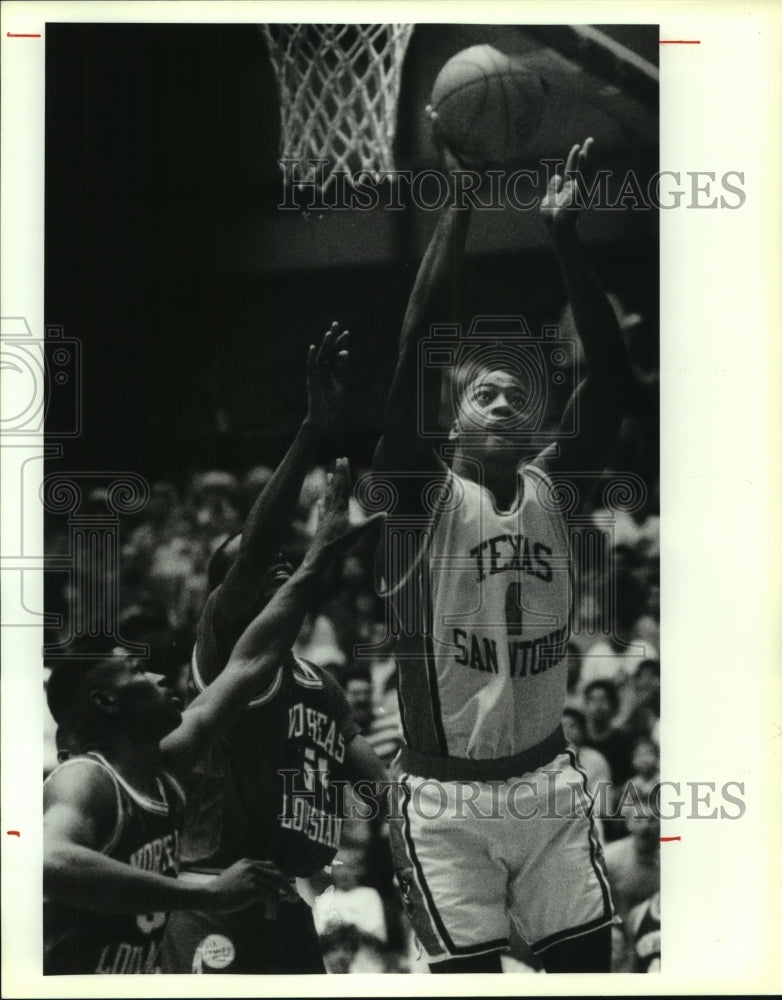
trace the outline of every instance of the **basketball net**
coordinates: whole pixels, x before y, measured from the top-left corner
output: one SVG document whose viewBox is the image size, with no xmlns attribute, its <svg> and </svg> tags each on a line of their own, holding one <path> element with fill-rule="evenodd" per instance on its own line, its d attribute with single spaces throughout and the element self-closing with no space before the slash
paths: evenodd
<svg viewBox="0 0 782 1000">
<path fill-rule="evenodd" d="M 261 26 L 276 75 L 281 109 L 280 159 L 297 161 L 295 180 L 318 183 L 323 177 L 322 191 L 327 190 L 333 180 L 334 171 L 354 172 L 363 169 L 375 172 L 393 171 L 392 147 L 396 128 L 396 112 L 404 57 L 413 28 L 413 24 L 359 25 L 270 24 Z M 308 163 L 312 159 L 329 161 L 325 168 Z"/>
</svg>

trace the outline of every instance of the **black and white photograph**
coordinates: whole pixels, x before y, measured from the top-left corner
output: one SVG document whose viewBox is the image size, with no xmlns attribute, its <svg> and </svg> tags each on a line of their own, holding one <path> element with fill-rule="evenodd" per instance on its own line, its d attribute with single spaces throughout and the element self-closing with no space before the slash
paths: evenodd
<svg viewBox="0 0 782 1000">
<path fill-rule="evenodd" d="M 17 73 L 41 138 L 25 173 L 7 151 L 25 115 L 4 102 L 3 231 L 29 235 L 3 269 L 3 520 L 4 721 L 23 702 L 4 756 L 4 871 L 29 885 L 6 995 L 98 996 L 87 975 L 167 974 L 172 996 L 351 991 L 344 976 L 361 974 L 368 995 L 461 991 L 442 975 L 467 975 L 472 993 L 552 993 L 551 974 L 555 991 L 654 993 L 710 981 L 717 992 L 770 991 L 779 899 L 762 899 L 763 878 L 779 872 L 779 816 L 762 813 L 779 782 L 778 681 L 768 625 L 775 584 L 757 599 L 775 552 L 758 539 L 779 485 L 752 476 L 773 443 L 737 437 L 741 410 L 760 427 L 780 351 L 771 329 L 759 333 L 754 365 L 730 352 L 743 295 L 750 326 L 773 322 L 767 233 L 759 234 L 743 273 L 741 249 L 774 165 L 754 160 L 759 143 L 716 143 L 691 156 L 691 122 L 671 94 L 698 87 L 691 68 L 710 43 L 727 52 L 731 18 L 680 18 L 669 31 L 664 4 L 601 17 L 601 5 L 487 5 L 485 20 L 468 6 L 343 5 L 201 4 L 148 5 L 4 4 L 4 78 Z M 780 25 L 761 17 L 753 94 L 765 78 Z M 733 102 L 700 118 L 706 137 L 742 109 Z M 745 925 L 739 955 L 726 953 L 723 914 Z M 6 779 L 15 749 L 26 757 L 24 786 Z M 706 274 L 723 244 L 732 264 Z M 36 47 L 37 66 L 24 68 L 22 46 Z"/>
</svg>

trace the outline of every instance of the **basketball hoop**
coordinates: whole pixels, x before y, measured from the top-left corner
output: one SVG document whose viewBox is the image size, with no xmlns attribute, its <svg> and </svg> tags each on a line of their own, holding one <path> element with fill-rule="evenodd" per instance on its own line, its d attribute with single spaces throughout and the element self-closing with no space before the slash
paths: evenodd
<svg viewBox="0 0 782 1000">
<path fill-rule="evenodd" d="M 413 24 L 361 25 L 270 24 L 261 26 L 276 75 L 281 109 L 280 159 L 297 161 L 296 180 L 317 183 L 323 178 L 322 191 L 332 183 L 335 170 L 353 173 L 359 170 L 393 171 L 392 147 L 396 128 L 396 112 L 404 57 L 413 28 Z M 309 163 L 312 159 L 329 161 L 326 169 Z"/>
</svg>

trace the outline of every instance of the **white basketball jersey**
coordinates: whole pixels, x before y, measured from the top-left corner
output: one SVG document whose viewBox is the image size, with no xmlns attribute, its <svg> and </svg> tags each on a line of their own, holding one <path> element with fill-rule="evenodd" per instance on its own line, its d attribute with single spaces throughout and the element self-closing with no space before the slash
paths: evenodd
<svg viewBox="0 0 782 1000">
<path fill-rule="evenodd" d="M 564 519 L 552 503 L 550 479 L 533 465 L 519 470 L 517 500 L 508 512 L 497 512 L 492 495 L 480 485 L 450 473 L 450 496 L 438 509 L 416 565 L 388 592 L 395 607 L 406 604 L 408 619 L 411 600 L 420 608 L 417 630 L 403 629 L 396 646 L 400 673 L 400 695 L 406 739 L 411 748 L 430 754 L 488 760 L 518 754 L 551 735 L 559 724 L 565 700 L 567 675 L 561 663 L 569 633 L 570 595 L 570 556 Z"/>
</svg>

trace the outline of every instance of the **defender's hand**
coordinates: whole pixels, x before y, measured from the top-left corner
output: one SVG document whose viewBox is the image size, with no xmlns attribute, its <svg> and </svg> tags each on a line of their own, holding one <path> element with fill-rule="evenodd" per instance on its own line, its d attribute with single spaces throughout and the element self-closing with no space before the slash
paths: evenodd
<svg viewBox="0 0 782 1000">
<path fill-rule="evenodd" d="M 352 491 L 348 462 L 347 458 L 337 458 L 334 473 L 328 475 L 325 494 L 322 504 L 320 517 L 313 545 L 321 553 L 328 551 L 330 555 L 337 551 L 346 551 L 364 534 L 383 522 L 385 514 L 377 514 L 357 524 L 351 524 L 349 518 L 349 501 Z"/>
<path fill-rule="evenodd" d="M 310 345 L 307 361 L 307 378 L 308 418 L 318 429 L 329 429 L 334 425 L 344 403 L 345 381 L 349 359 L 348 344 L 349 331 L 340 332 L 339 322 L 333 322 L 330 329 L 325 334 L 319 347 Z"/>
<path fill-rule="evenodd" d="M 288 898 L 295 894 L 287 878 L 272 862 L 243 859 L 237 862 L 223 872 L 205 887 L 209 908 L 222 911 L 233 911 L 241 909 L 258 900 L 275 901 L 281 897 Z"/>
<path fill-rule="evenodd" d="M 570 150 L 564 170 L 564 177 L 558 173 L 550 181 L 546 195 L 541 205 L 540 211 L 544 222 L 552 232 L 556 230 L 573 230 L 582 207 L 576 198 L 576 193 L 583 190 L 584 183 L 590 179 L 593 172 L 589 158 L 594 142 L 590 136 L 583 145 L 575 144 Z"/>
</svg>

